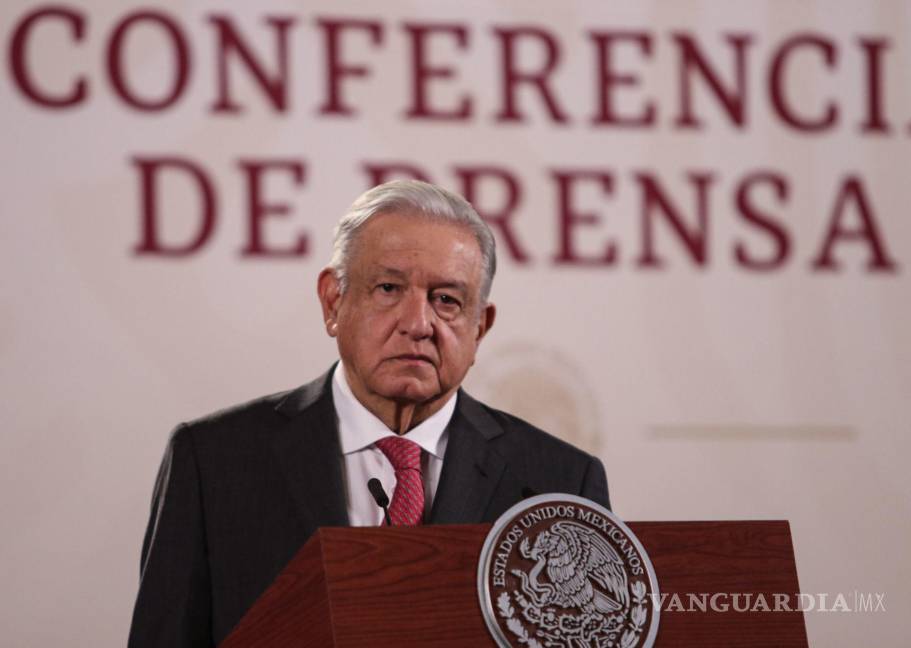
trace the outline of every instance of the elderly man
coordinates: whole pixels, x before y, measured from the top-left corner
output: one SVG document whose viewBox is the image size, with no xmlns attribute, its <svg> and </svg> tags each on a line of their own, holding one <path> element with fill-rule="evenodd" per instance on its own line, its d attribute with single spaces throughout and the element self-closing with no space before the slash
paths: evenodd
<svg viewBox="0 0 911 648">
<path fill-rule="evenodd" d="M 381 525 L 385 516 L 368 491 L 367 481 L 376 477 L 392 498 L 389 514 L 394 525 L 491 522 L 530 491 L 578 493 L 609 507 L 605 472 L 598 460 L 512 416 L 479 403 L 459 389 L 482 340 L 494 324 L 496 309 L 488 299 L 496 264 L 494 240 L 490 231 L 466 200 L 433 185 L 411 180 L 380 185 L 362 195 L 337 225 L 332 263 L 318 275 L 318 292 L 327 333 L 336 339 L 340 361 L 323 376 L 298 389 L 262 398 L 178 427 L 171 438 L 156 482 L 151 517 L 142 550 L 142 573 L 129 644 L 133 647 L 209 646 L 221 641 L 318 526 Z"/>
</svg>

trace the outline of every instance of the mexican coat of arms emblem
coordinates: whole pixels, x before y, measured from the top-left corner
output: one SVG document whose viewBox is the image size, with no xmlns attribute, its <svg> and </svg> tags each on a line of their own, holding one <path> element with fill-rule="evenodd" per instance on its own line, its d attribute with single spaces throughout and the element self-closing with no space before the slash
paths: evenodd
<svg viewBox="0 0 911 648">
<path fill-rule="evenodd" d="M 628 527 L 608 510 L 592 501 L 572 495 L 552 494 L 532 497 L 516 505 L 501 516 L 493 526 L 483 547 L 478 570 L 478 589 L 481 606 L 489 631 L 501 647 L 520 646 L 530 648 L 647 648 L 654 643 L 659 618 L 657 582 L 653 568 L 644 549 Z"/>
</svg>

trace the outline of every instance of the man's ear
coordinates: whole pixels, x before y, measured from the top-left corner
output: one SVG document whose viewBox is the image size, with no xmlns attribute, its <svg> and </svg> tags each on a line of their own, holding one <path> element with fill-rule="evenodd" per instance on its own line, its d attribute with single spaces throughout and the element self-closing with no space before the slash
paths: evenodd
<svg viewBox="0 0 911 648">
<path fill-rule="evenodd" d="M 341 285 L 332 268 L 326 267 L 319 274 L 317 285 L 317 290 L 327 334 L 332 337 L 336 337 L 338 330 L 338 310 L 342 294 L 341 291 Z"/>
<path fill-rule="evenodd" d="M 488 303 L 482 308 L 479 319 L 478 328 L 478 332 L 476 340 L 478 344 L 492 327 L 496 317 L 496 306 L 492 303 Z"/>
</svg>

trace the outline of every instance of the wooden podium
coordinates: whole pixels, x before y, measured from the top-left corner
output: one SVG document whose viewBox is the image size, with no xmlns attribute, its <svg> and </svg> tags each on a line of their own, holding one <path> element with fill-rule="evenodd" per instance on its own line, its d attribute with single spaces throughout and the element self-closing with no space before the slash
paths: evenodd
<svg viewBox="0 0 911 648">
<path fill-rule="evenodd" d="M 390 528 L 321 528 L 302 548 L 221 645 L 225 648 L 287 648 L 376 646 L 496 646 L 484 623 L 478 601 L 476 580 L 478 558 L 490 524 Z M 802 611 L 735 611 L 731 594 L 763 594 L 771 607 L 776 594 L 789 594 L 792 607 L 799 589 L 789 526 L 786 521 L 724 521 L 716 522 L 627 522 L 646 550 L 655 568 L 660 592 L 671 598 L 676 592 L 687 609 L 689 595 L 722 594 L 729 611 L 669 610 L 667 601 L 661 611 L 656 646 L 731 647 L 808 646 Z"/>
</svg>

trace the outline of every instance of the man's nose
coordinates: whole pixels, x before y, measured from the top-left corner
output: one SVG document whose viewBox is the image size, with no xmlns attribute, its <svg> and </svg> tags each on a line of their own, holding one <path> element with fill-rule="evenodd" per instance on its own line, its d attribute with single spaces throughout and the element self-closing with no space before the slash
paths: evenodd
<svg viewBox="0 0 911 648">
<path fill-rule="evenodd" d="M 432 307 L 427 296 L 419 293 L 409 293 L 401 304 L 402 308 L 399 320 L 399 329 L 402 334 L 406 334 L 415 339 L 423 339 L 433 336 L 433 327 L 432 323 L 434 315 Z"/>
</svg>

